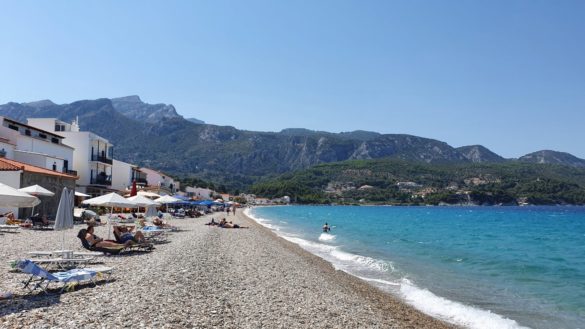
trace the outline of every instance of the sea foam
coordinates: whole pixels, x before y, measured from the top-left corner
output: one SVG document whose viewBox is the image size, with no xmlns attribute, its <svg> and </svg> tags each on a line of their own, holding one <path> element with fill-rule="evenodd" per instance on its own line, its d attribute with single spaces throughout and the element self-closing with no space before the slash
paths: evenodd
<svg viewBox="0 0 585 329">
<path fill-rule="evenodd" d="M 331 263 L 337 270 L 341 270 L 363 280 L 374 284 L 391 293 L 396 293 L 406 302 L 422 312 L 451 323 L 473 329 L 477 328 L 526 329 L 513 320 L 508 319 L 490 311 L 470 306 L 438 296 L 426 289 L 420 288 L 404 277 L 395 282 L 385 279 L 362 275 L 364 271 L 370 274 L 375 274 L 371 271 L 382 273 L 397 272 L 392 263 L 365 256 L 358 255 L 341 250 L 339 246 L 311 241 L 282 232 L 278 226 L 271 223 L 269 219 L 262 218 L 253 214 L 250 209 L 246 209 L 244 213 L 260 224 L 270 229 L 283 238 L 300 246 L 304 249 L 323 258 Z M 335 235 L 322 233 L 317 240 L 330 243 L 336 239 Z"/>
</svg>

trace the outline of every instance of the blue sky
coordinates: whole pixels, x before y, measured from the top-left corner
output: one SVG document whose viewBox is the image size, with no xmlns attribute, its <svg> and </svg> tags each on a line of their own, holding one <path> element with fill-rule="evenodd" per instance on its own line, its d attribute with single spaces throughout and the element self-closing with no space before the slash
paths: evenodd
<svg viewBox="0 0 585 329">
<path fill-rule="evenodd" d="M 290 126 L 335 132 L 361 129 L 389 133 L 403 133 L 438 139 L 455 146 L 481 144 L 506 157 L 516 157 L 541 149 L 554 149 L 585 158 L 585 1 L 317 1 L 4 1 L 0 5 L 0 103 L 50 99 L 57 103 L 68 103 L 76 100 L 139 94 L 148 103 L 172 103 L 183 116 L 248 130 L 277 131 Z"/>
</svg>

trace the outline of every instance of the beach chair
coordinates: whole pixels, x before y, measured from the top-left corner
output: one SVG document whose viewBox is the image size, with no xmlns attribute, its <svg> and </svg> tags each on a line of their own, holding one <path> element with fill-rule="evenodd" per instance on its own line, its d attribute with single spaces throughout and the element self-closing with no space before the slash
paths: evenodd
<svg viewBox="0 0 585 329">
<path fill-rule="evenodd" d="M 14 233 L 18 231 L 19 227 L 18 225 L 7 225 L 3 224 L 5 225 L 0 225 L 0 232 L 10 233 Z"/>
<path fill-rule="evenodd" d="M 51 273 L 34 262 L 29 259 L 22 259 L 17 261 L 16 266 L 22 272 L 31 275 L 28 279 L 22 282 L 23 284 L 23 288 L 29 290 L 29 294 L 38 289 L 40 289 L 48 295 L 48 287 L 51 282 L 63 283 L 63 285 L 60 292 L 74 288 L 74 286 L 82 281 L 88 281 L 97 286 L 97 279 L 105 279 L 106 282 L 109 282 L 113 269 L 108 267 L 92 268 L 94 269 L 87 268 L 73 269 L 68 271 Z"/>
<path fill-rule="evenodd" d="M 56 269 L 65 270 L 75 268 L 89 264 L 90 262 L 94 260 L 94 257 L 85 257 L 65 258 L 58 257 L 54 258 L 28 258 L 32 261 L 39 265 L 48 266 Z"/>
<path fill-rule="evenodd" d="M 154 248 L 152 244 L 136 244 L 132 245 L 122 248 L 106 248 L 94 246 L 91 246 L 85 238 L 87 231 L 86 229 L 81 229 L 78 233 L 77 237 L 79 238 L 84 248 L 90 251 L 97 252 L 102 252 L 106 254 L 115 255 L 128 251 L 152 251 Z"/>
</svg>

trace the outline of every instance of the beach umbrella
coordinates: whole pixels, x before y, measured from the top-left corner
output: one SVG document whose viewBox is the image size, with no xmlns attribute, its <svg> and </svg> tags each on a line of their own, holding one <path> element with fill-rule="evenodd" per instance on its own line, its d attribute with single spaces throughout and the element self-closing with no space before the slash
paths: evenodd
<svg viewBox="0 0 585 329">
<path fill-rule="evenodd" d="M 153 192 L 145 191 L 140 191 L 136 194 L 139 195 L 141 195 L 150 198 L 157 198 L 162 197 L 158 194 Z"/>
<path fill-rule="evenodd" d="M 166 196 L 163 196 L 154 200 L 157 203 L 162 204 L 166 204 L 173 203 L 181 201 L 181 200 L 168 195 L 164 195 Z"/>
<path fill-rule="evenodd" d="M 137 196 L 133 196 L 126 198 L 126 199 L 131 201 L 135 203 L 136 206 L 141 207 L 155 206 L 158 205 L 156 202 L 144 196 L 140 195 L 135 195 Z"/>
<path fill-rule="evenodd" d="M 42 196 L 54 196 L 54 193 L 48 190 L 43 187 L 36 184 L 34 185 L 23 188 L 18 189 L 19 191 L 24 192 L 37 197 Z M 31 212 L 31 216 L 34 216 L 34 209 L 35 207 L 33 205 Z"/>
<path fill-rule="evenodd" d="M 39 196 L 54 196 L 55 193 L 52 192 L 46 189 L 41 186 L 35 184 L 35 185 L 30 186 L 23 188 L 18 189 L 19 191 L 27 193 L 32 195 Z"/>
<path fill-rule="evenodd" d="M 0 207 L 13 207 L 22 208 L 33 207 L 39 204 L 40 200 L 36 197 L 27 193 L 18 190 L 2 183 L 0 183 Z"/>
<path fill-rule="evenodd" d="M 75 191 L 75 196 L 78 197 L 89 197 L 90 195 Z"/>
<path fill-rule="evenodd" d="M 154 206 L 158 205 L 157 203 L 150 199 L 144 196 L 140 195 L 136 195 L 127 198 L 125 199 L 135 202 L 137 208 L 144 207 Z"/>
<path fill-rule="evenodd" d="M 98 197 L 85 200 L 81 203 L 96 206 L 102 206 L 111 208 L 110 217 L 111 219 L 113 212 L 113 207 L 133 208 L 137 205 L 132 201 L 125 198 L 113 192 L 108 194 L 104 195 Z M 110 238 L 111 230 L 109 228 L 108 233 L 108 238 Z M 111 229 L 111 220 L 108 220 L 108 224 Z"/>
<path fill-rule="evenodd" d="M 54 227 L 55 230 L 62 230 L 63 232 L 61 250 L 64 250 L 65 232 L 63 231 L 70 229 L 74 227 L 73 212 L 73 190 L 70 190 L 65 187 L 62 192 L 59 204 L 56 215 Z"/>
<path fill-rule="evenodd" d="M 130 194 L 131 197 L 137 195 L 137 191 L 136 182 L 137 181 L 133 180 L 132 186 Z"/>
<path fill-rule="evenodd" d="M 146 209 L 146 213 L 145 211 L 144 217 L 148 218 L 151 217 L 156 217 L 157 215 L 156 206 L 147 206 Z"/>
</svg>

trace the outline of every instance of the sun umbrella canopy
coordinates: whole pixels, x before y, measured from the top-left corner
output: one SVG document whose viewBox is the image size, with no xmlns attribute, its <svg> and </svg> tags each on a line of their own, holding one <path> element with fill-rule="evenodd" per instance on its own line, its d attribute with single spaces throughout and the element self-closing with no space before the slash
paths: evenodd
<svg viewBox="0 0 585 329">
<path fill-rule="evenodd" d="M 33 207 L 39 204 L 40 200 L 36 197 L 24 192 L 22 192 L 7 185 L 0 183 L 0 207 L 19 207 L 17 208 Z"/>
<path fill-rule="evenodd" d="M 137 195 L 140 195 L 151 198 L 159 198 L 160 196 L 160 195 L 153 192 L 145 191 L 139 191 L 138 190 Z"/>
<path fill-rule="evenodd" d="M 69 229 L 74 227 L 73 214 L 73 200 L 71 191 L 65 187 L 62 192 L 60 200 L 55 219 L 54 230 L 64 230 Z"/>
<path fill-rule="evenodd" d="M 89 197 L 90 195 L 79 192 L 76 191 L 75 194 L 75 196 L 80 197 Z"/>
<path fill-rule="evenodd" d="M 149 217 L 156 217 L 157 215 L 156 207 L 154 206 L 148 206 L 146 209 L 146 213 L 143 215 L 148 218 Z"/>
<path fill-rule="evenodd" d="M 131 208 L 136 207 L 136 204 L 132 201 L 124 198 L 113 192 L 108 194 L 104 195 L 98 197 L 85 200 L 81 203 L 97 206 L 114 207 L 126 207 Z"/>
<path fill-rule="evenodd" d="M 155 206 L 158 205 L 157 203 L 150 199 L 144 196 L 140 195 L 135 195 L 125 199 L 132 201 L 133 202 L 135 202 L 136 206 L 141 207 Z"/>
<path fill-rule="evenodd" d="M 35 184 L 35 185 L 30 186 L 23 188 L 18 189 L 19 191 L 27 193 L 32 195 L 39 196 L 54 196 L 54 193 L 46 189 L 41 186 Z"/>
<path fill-rule="evenodd" d="M 164 196 L 154 200 L 156 202 L 160 204 L 164 204 L 173 203 L 181 201 L 181 200 L 168 195 L 166 195 Z"/>
</svg>

